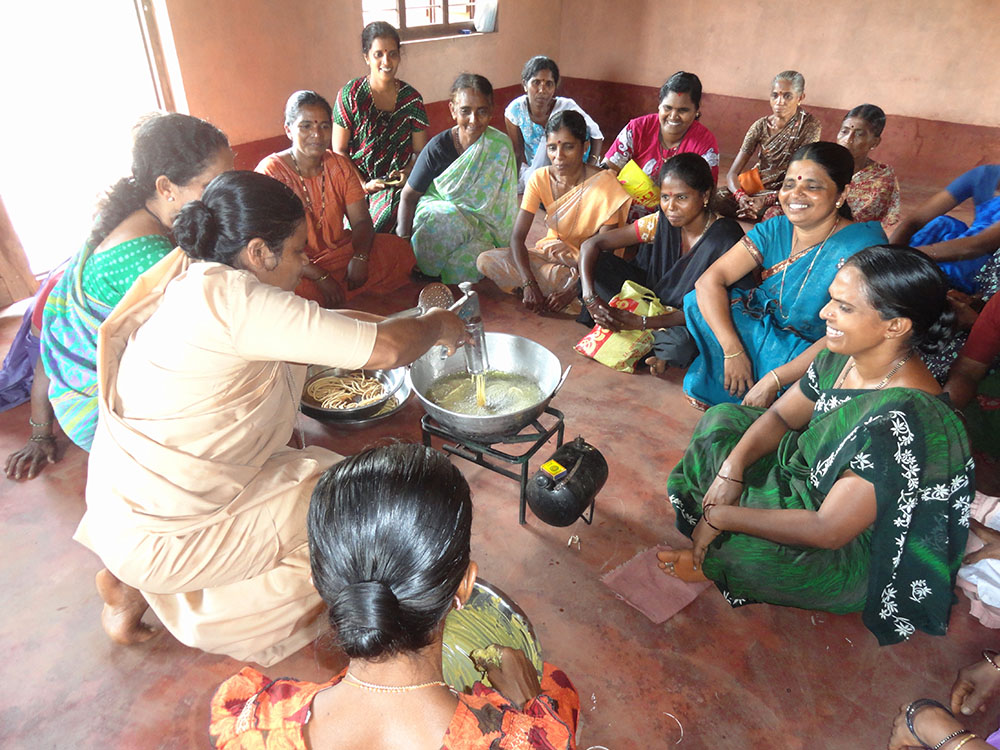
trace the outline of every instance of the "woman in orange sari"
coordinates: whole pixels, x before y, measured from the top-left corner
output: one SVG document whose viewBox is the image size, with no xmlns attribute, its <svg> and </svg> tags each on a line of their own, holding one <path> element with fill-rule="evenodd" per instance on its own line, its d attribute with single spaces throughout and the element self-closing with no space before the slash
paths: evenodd
<svg viewBox="0 0 1000 750">
<path fill-rule="evenodd" d="M 511 237 L 511 247 L 481 253 L 476 261 L 479 271 L 494 281 L 505 292 L 522 289 L 524 305 L 534 312 L 561 311 L 577 297 L 578 265 L 581 243 L 605 228 L 611 229 L 624 226 L 632 200 L 611 171 L 601 170 L 583 162 L 588 145 L 588 130 L 584 117 L 574 110 L 564 110 L 551 117 L 546 127 L 547 151 L 551 166 L 538 169 L 529 178 Z M 545 209 L 547 233 L 530 251 L 525 244 L 525 239 L 540 205 Z"/>
<path fill-rule="evenodd" d="M 284 129 L 292 144 L 289 149 L 268 156 L 257 165 L 255 170 L 281 181 L 297 194 L 305 206 L 308 231 L 307 252 L 311 262 L 295 293 L 333 308 L 362 293 L 385 294 L 396 290 L 407 282 L 415 262 L 410 244 L 394 235 L 375 233 L 364 190 L 355 167 L 347 158 L 332 151 L 332 108 L 325 99 L 314 91 L 298 91 L 291 96 L 286 104 Z M 344 227 L 345 215 L 351 228 Z"/>
<path fill-rule="evenodd" d="M 212 700 L 210 733 L 217 750 L 344 748 L 431 750 L 574 750 L 579 709 L 579 696 L 566 674 L 546 662 L 540 680 L 536 668 L 521 650 L 502 647 L 498 659 L 472 657 L 493 687 L 476 682 L 470 694 L 454 692 L 444 680 L 442 660 L 444 621 L 451 609 L 462 609 L 472 593 L 479 567 L 471 558 L 472 505 L 468 483 L 444 453 L 417 444 L 397 444 L 370 448 L 323 473 L 313 493 L 307 518 L 312 579 L 325 604 L 336 645 L 350 662 L 327 682 L 307 682 L 287 678 L 271 679 L 249 666 L 223 684 Z"/>
</svg>

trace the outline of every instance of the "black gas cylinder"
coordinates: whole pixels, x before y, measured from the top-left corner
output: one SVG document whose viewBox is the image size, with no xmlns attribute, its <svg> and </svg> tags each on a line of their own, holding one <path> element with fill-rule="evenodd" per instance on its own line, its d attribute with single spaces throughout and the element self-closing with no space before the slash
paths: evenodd
<svg viewBox="0 0 1000 750">
<path fill-rule="evenodd" d="M 559 447 L 532 477 L 527 486 L 527 502 L 535 516 L 547 524 L 560 527 L 569 526 L 581 517 L 588 506 L 593 507 L 594 498 L 608 479 L 608 465 L 602 454 L 579 435 L 576 439 Z"/>
</svg>

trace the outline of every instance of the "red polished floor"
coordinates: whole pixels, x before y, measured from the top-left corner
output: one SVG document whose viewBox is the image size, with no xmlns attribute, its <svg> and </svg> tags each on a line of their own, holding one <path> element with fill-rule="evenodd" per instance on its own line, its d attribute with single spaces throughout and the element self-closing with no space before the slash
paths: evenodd
<svg viewBox="0 0 1000 750">
<path fill-rule="evenodd" d="M 566 669 L 580 690 L 583 707 L 580 747 L 603 746 L 615 750 L 673 747 L 681 735 L 673 714 L 685 728 L 681 747 L 883 748 L 892 716 L 901 703 L 921 695 L 944 698 L 956 670 L 998 639 L 967 614 L 968 604 L 960 596 L 947 639 L 918 635 L 904 645 L 880 649 L 856 615 L 840 616 L 760 605 L 732 610 L 713 587 L 675 617 L 659 627 L 616 598 L 599 577 L 657 542 L 682 543 L 664 499 L 665 477 L 682 452 L 698 415 L 682 398 L 677 373 L 666 383 L 646 374 L 622 375 L 573 353 L 572 345 L 585 330 L 572 320 L 531 316 L 510 298 L 487 293 L 483 311 L 488 329 L 524 334 L 548 347 L 574 371 L 553 403 L 567 415 L 567 439 L 580 433 L 602 450 L 610 465 L 610 480 L 598 499 L 594 524 L 554 529 L 529 516 L 527 526 L 518 526 L 516 483 L 460 460 L 475 493 L 474 553 L 483 575 L 514 596 L 532 618 L 548 659 Z M 206 748 L 209 699 L 216 685 L 242 665 L 184 647 L 167 634 L 141 647 L 115 647 L 103 634 L 99 622 L 100 601 L 92 584 L 99 560 L 70 538 L 82 510 L 86 454 L 69 446 L 62 461 L 31 482 L 0 481 L 3 562 L 0 574 L 8 606 L 0 631 L 6 654 L 0 746 L 14 748 Z M 419 440 L 420 407 L 413 399 L 397 416 L 365 431 L 341 431 L 301 417 L 308 440 L 347 453 L 385 437 Z M 312 647 L 268 670 L 272 676 L 323 677 L 331 671 Z M 26 405 L 0 415 L 0 456 L 17 448 L 28 434 Z M 11 312 L 0 320 L 6 342 L 17 319 Z M 416 297 L 416 285 L 405 291 L 402 305 Z M 580 547 L 566 545 L 572 534 L 580 535 Z M 991 717 L 973 721 L 979 729 L 989 725 Z"/>
<path fill-rule="evenodd" d="M 513 596 L 531 617 L 548 660 L 564 668 L 579 689 L 583 710 L 579 746 L 624 750 L 674 747 L 684 730 L 678 748 L 756 748 L 848 750 L 885 747 L 891 721 L 900 704 L 922 695 L 945 700 L 957 668 L 978 658 L 980 649 L 997 645 L 998 636 L 969 616 L 966 598 L 960 593 L 946 639 L 918 634 L 905 644 L 880 649 L 857 615 L 844 616 L 758 605 L 733 610 L 712 587 L 672 619 L 658 627 L 620 600 L 600 582 L 600 577 L 655 543 L 684 544 L 665 498 L 666 476 L 681 455 L 698 416 L 681 395 L 679 372 L 663 382 L 644 373 L 630 376 L 614 372 L 573 352 L 572 347 L 586 330 L 569 319 L 533 316 L 510 297 L 486 290 L 483 311 L 487 329 L 522 334 L 550 348 L 573 372 L 552 405 L 565 412 L 567 440 L 580 433 L 606 455 L 611 477 L 598 498 L 594 523 L 554 529 L 529 515 L 526 526 L 517 525 L 517 483 L 456 458 L 474 490 L 473 552 L 483 576 Z M 92 583 L 99 559 L 70 539 L 83 510 L 86 455 L 62 438 L 63 460 L 32 481 L 17 483 L 0 478 L 0 582 L 6 593 L 0 636 L 6 655 L 0 674 L 9 694 L 0 706 L 0 748 L 26 749 L 174 750 L 208 747 L 208 700 L 219 682 L 242 667 L 238 662 L 188 649 L 167 634 L 138 647 L 116 647 L 105 636 L 99 624 L 100 600 Z M 365 430 L 338 430 L 300 416 L 307 440 L 346 454 L 386 437 L 418 440 L 421 410 L 414 397 L 395 417 Z M 310 647 L 266 671 L 271 675 L 313 679 L 328 678 L 334 657 Z M 0 414 L 0 458 L 21 446 L 29 433 L 27 405 Z M 413 305 L 420 288 L 415 283 L 390 301 L 369 301 L 367 308 L 383 313 Z M 17 306 L 0 313 L 0 351 L 5 349 L 21 317 Z M 976 731 L 997 726 L 994 714 L 970 721 Z M 913 205 L 931 191 L 909 190 L 906 203 Z M 532 470 L 552 451 L 546 447 L 536 456 Z M 571 535 L 579 535 L 580 547 L 566 545 Z"/>
</svg>

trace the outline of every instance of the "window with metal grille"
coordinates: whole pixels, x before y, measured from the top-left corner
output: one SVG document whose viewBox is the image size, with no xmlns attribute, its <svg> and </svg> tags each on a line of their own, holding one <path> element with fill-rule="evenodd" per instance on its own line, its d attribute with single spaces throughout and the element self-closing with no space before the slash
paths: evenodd
<svg viewBox="0 0 1000 750">
<path fill-rule="evenodd" d="M 464 2 L 452 2 L 448 0 L 362 0 L 362 19 L 364 25 L 376 21 L 386 21 L 399 30 L 400 37 L 403 41 L 454 35 L 473 32 L 476 7 L 476 0 L 468 0 Z"/>
</svg>

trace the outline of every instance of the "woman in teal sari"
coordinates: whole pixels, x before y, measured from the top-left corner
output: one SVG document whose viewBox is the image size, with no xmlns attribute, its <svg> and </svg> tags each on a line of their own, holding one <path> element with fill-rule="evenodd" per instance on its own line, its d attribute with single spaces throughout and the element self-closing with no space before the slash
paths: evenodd
<svg viewBox="0 0 1000 750">
<path fill-rule="evenodd" d="M 132 174 L 114 185 L 99 208 L 96 222 L 83 249 L 72 260 L 46 302 L 41 333 L 41 363 L 48 381 L 48 397 L 52 408 L 47 424 L 51 436 L 52 415 L 69 438 L 86 451 L 90 448 L 97 422 L 96 331 L 135 280 L 174 248 L 170 225 L 185 203 L 199 198 L 208 182 L 233 166 L 233 157 L 226 136 L 211 124 L 189 115 L 169 114 L 150 117 L 137 129 L 132 152 Z M 42 425 L 32 420 L 33 429 Z"/>
<path fill-rule="evenodd" d="M 504 134 L 489 125 L 493 110 L 493 89 L 486 77 L 463 73 L 453 83 L 449 107 L 456 125 L 432 138 L 421 152 L 401 194 L 396 234 L 411 239 L 419 270 L 428 276 L 439 277 L 445 284 L 479 280 L 482 276 L 476 266 L 477 257 L 482 251 L 508 246 L 517 210 L 517 174 L 512 144 Z"/>
<path fill-rule="evenodd" d="M 684 389 L 692 402 L 701 408 L 720 403 L 738 401 L 745 393 L 744 404 L 767 407 L 783 389 L 800 378 L 823 344 L 824 327 L 817 314 L 829 299 L 827 289 L 841 264 L 858 250 L 887 240 L 879 222 L 853 223 L 845 195 L 855 167 L 850 151 L 840 145 L 821 141 L 800 148 L 793 156 L 777 197 L 786 215 L 760 223 L 706 271 L 683 301 L 686 326 L 699 352 L 684 378 Z M 749 273 L 760 271 L 761 284 L 747 291 L 732 286 Z"/>
<path fill-rule="evenodd" d="M 761 602 L 841 613 L 863 611 L 863 621 L 883 645 L 907 639 L 917 629 L 940 636 L 946 632 L 956 576 L 965 548 L 975 481 L 966 430 L 919 356 L 942 346 L 951 334 L 955 316 L 947 300 L 947 281 L 931 260 L 905 246 L 876 246 L 861 251 L 848 260 L 829 287 L 831 300 L 822 310 L 828 342 L 801 378 L 770 409 L 724 404 L 711 408 L 700 421 L 684 457 L 670 475 L 667 488 L 679 531 L 692 538 L 693 549 L 660 552 L 661 567 L 683 579 L 712 579 L 733 606 Z"/>
</svg>

